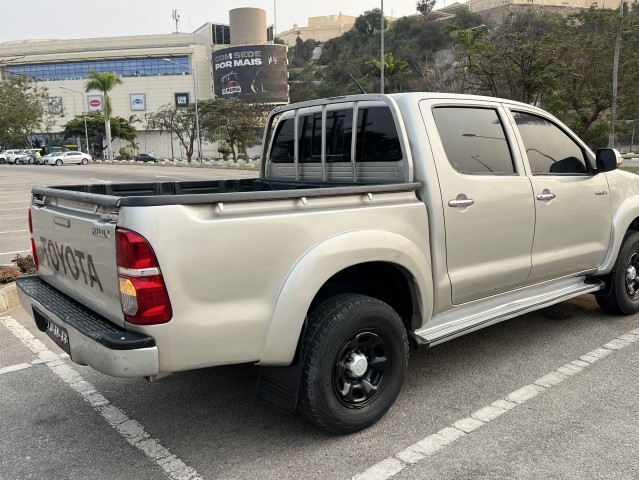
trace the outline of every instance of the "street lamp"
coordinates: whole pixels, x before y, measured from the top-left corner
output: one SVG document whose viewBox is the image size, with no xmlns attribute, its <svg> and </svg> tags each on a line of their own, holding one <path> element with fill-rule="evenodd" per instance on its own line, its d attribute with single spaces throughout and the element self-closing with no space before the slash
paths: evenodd
<svg viewBox="0 0 639 480">
<path fill-rule="evenodd" d="M 385 82 L 384 75 L 385 66 L 384 51 L 384 11 L 383 0 L 381 0 L 381 38 L 380 42 L 381 46 L 380 79 L 381 89 L 380 87 L 380 92 L 384 95 L 384 80 Z"/>
<path fill-rule="evenodd" d="M 84 125 L 85 133 L 85 138 L 87 153 L 89 153 L 89 149 L 88 132 L 87 126 L 85 102 L 84 93 L 62 86 L 58 88 L 68 91 L 76 93 L 81 95 L 82 97 L 83 111 Z"/>
<path fill-rule="evenodd" d="M 183 68 L 187 68 L 193 72 L 193 83 L 194 93 L 196 129 L 196 133 L 198 148 L 198 158 L 200 163 L 202 163 L 202 146 L 201 141 L 199 121 L 198 98 L 197 71 L 196 67 L 197 63 L 197 60 L 193 59 L 193 63 L 194 67 L 186 66 L 173 61 L 167 58 L 163 58 L 163 61 L 176 65 Z"/>
</svg>

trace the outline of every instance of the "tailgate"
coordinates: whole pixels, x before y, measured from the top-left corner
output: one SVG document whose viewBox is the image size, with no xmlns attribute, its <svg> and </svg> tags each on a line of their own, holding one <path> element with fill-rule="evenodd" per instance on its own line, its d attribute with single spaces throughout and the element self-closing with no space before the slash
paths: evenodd
<svg viewBox="0 0 639 480">
<path fill-rule="evenodd" d="M 119 325 L 124 327 L 124 319 L 120 305 L 117 276 L 116 255 L 115 220 L 119 207 L 109 202 L 99 206 L 83 197 L 77 200 L 47 195 L 34 195 L 31 207 L 33 234 L 39 265 L 39 276 L 46 282 L 97 313 Z"/>
</svg>

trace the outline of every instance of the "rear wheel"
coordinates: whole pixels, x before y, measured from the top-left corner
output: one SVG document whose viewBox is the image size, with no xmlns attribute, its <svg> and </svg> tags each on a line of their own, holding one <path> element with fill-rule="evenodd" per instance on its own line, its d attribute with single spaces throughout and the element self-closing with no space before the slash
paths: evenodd
<svg viewBox="0 0 639 480">
<path fill-rule="evenodd" d="M 639 232 L 633 231 L 628 231 L 625 236 L 614 267 L 609 277 L 610 287 L 610 296 L 597 296 L 596 299 L 601 308 L 607 312 L 619 315 L 630 315 L 639 312 Z"/>
<path fill-rule="evenodd" d="M 374 298 L 353 294 L 342 294 L 329 299 L 311 314 L 303 344 L 303 359 L 299 408 L 303 416 L 312 423 L 326 430 L 336 433 L 351 433 L 367 427 L 378 421 L 394 403 L 402 386 L 408 362 L 408 344 L 406 330 L 401 319 L 390 306 Z"/>
</svg>

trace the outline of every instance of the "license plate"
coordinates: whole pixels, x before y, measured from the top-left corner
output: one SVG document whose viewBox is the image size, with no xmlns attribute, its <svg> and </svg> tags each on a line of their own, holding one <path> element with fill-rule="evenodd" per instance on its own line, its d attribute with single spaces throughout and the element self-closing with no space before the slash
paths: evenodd
<svg viewBox="0 0 639 480">
<path fill-rule="evenodd" d="M 70 354 L 70 347 L 68 334 L 66 329 L 49 320 L 48 325 L 46 331 L 47 335 L 61 348 L 68 354 Z"/>
</svg>

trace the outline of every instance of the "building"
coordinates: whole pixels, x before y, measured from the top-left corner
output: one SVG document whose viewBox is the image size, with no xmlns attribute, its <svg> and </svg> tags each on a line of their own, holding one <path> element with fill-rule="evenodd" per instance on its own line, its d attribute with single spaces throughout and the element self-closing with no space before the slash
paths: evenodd
<svg viewBox="0 0 639 480">
<path fill-rule="evenodd" d="M 606 2 L 597 2 L 593 0 L 469 0 L 469 10 L 473 13 L 483 13 L 489 10 L 498 9 L 507 10 L 512 7 L 516 8 L 519 6 L 533 6 L 554 12 L 561 13 L 562 10 L 586 9 L 596 5 L 602 8 L 606 8 Z M 613 8 L 618 6 L 618 1 L 615 5 L 612 0 L 609 0 L 608 8 Z"/>
<path fill-rule="evenodd" d="M 343 15 L 341 12 L 336 15 L 313 17 L 308 17 L 308 26 L 302 27 L 295 23 L 291 29 L 278 33 L 276 36 L 284 41 L 288 46 L 294 46 L 298 37 L 303 41 L 310 39 L 320 42 L 325 42 L 331 39 L 339 36 L 351 29 L 354 25 L 357 17 L 353 16 Z"/>
<path fill-rule="evenodd" d="M 101 111 L 103 99 L 98 91 L 85 93 L 88 71 L 115 72 L 123 83 L 114 87 L 109 94 L 112 106 L 112 115 L 137 121 L 134 125 L 138 131 L 137 143 L 141 152 L 152 152 L 164 158 L 186 158 L 181 143 L 171 133 L 147 129 L 146 115 L 166 105 L 185 107 L 194 102 L 214 97 L 215 53 L 229 50 L 233 56 L 232 44 L 261 53 L 263 48 L 275 47 L 269 44 L 264 11 L 260 9 L 241 8 L 230 11 L 230 26 L 206 23 L 192 33 L 178 33 L 138 36 L 61 40 L 33 40 L 13 41 L 0 44 L 0 80 L 5 80 L 13 75 L 27 75 L 48 89 L 50 112 L 63 114 L 50 129 L 52 133 L 61 132 L 65 123 L 84 112 Z M 217 146 L 204 143 L 202 155 L 206 158 L 217 157 Z M 279 72 L 278 82 L 286 84 L 286 62 L 283 61 L 284 73 Z M 115 154 L 125 144 L 116 140 L 112 143 Z M 234 61 L 232 70 L 242 70 Z M 86 151 L 85 140 L 81 138 L 82 149 Z M 283 102 L 288 100 L 287 86 Z"/>
</svg>

